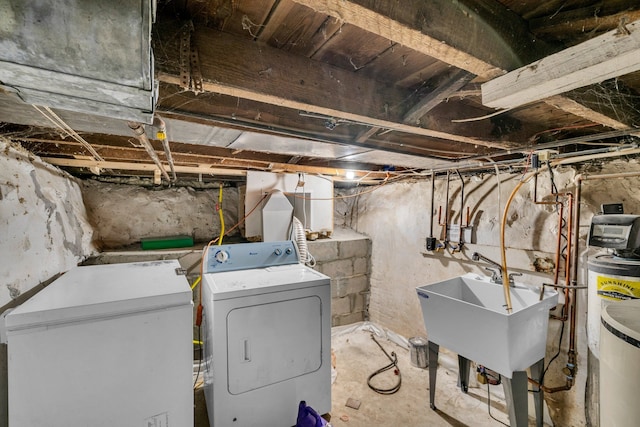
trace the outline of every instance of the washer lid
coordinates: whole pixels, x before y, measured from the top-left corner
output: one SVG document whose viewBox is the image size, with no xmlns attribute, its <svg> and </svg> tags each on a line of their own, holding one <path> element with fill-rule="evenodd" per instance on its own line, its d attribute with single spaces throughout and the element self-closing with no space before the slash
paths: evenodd
<svg viewBox="0 0 640 427">
<path fill-rule="evenodd" d="M 602 313 L 602 322 L 604 327 L 621 339 L 637 347 L 640 347 L 640 299 L 635 299 L 612 303 L 603 308 Z"/>
<path fill-rule="evenodd" d="M 273 267 L 204 274 L 203 281 L 211 290 L 213 300 L 217 300 L 255 295 L 271 292 L 290 290 L 329 284 L 329 277 L 301 264 L 294 264 Z"/>
<path fill-rule="evenodd" d="M 186 276 L 177 274 L 175 270 L 181 266 L 177 260 L 159 261 L 74 267 L 6 316 L 6 324 L 8 332 L 32 327 L 49 326 L 82 320 L 97 319 L 177 306 L 191 303 L 192 294 Z"/>
</svg>

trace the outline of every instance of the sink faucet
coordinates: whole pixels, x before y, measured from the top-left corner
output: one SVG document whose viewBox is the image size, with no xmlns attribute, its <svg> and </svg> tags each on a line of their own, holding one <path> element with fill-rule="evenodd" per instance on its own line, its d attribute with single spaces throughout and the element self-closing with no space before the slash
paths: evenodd
<svg viewBox="0 0 640 427">
<path fill-rule="evenodd" d="M 492 272 L 491 282 L 498 284 L 503 284 L 502 270 L 502 266 L 496 262 L 488 258 L 477 252 L 472 253 L 472 258 L 475 262 L 482 260 L 490 264 L 496 268 L 485 267 L 485 269 Z M 522 273 L 511 273 L 508 278 L 508 282 L 510 286 L 514 286 L 514 281 L 513 276 L 522 276 Z"/>
</svg>

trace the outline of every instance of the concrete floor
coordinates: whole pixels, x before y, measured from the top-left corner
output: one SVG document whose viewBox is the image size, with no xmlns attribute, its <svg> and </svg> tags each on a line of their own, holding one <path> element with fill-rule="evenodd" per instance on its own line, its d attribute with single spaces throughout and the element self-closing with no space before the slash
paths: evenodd
<svg viewBox="0 0 640 427">
<path fill-rule="evenodd" d="M 440 351 L 436 397 L 437 412 L 429 408 L 429 380 L 428 369 L 415 368 L 410 362 L 410 350 L 395 343 L 402 343 L 404 339 L 391 334 L 387 334 L 376 326 L 366 322 L 332 329 L 332 345 L 336 358 L 336 378 L 332 388 L 331 426 L 336 427 L 415 426 L 495 427 L 503 425 L 489 416 L 487 401 L 487 386 L 478 384 L 472 372 L 468 394 L 463 394 L 457 386 L 457 359 L 451 354 Z M 376 338 L 389 354 L 393 351 L 397 354 L 402 378 L 402 385 L 397 393 L 389 395 L 378 394 L 368 387 L 367 379 L 370 374 L 390 362 L 371 337 L 372 332 L 376 334 Z M 508 425 L 508 416 L 502 386 L 490 386 L 491 396 L 491 415 Z M 195 394 L 195 427 L 209 427 L 202 388 L 197 388 Z M 394 385 L 398 378 L 390 370 L 374 378 L 376 386 L 386 388 Z M 345 406 L 349 398 L 359 400 L 361 404 L 358 410 Z M 530 404 L 530 426 L 534 426 L 533 409 Z M 545 425 L 551 425 L 550 417 L 545 412 Z"/>
</svg>

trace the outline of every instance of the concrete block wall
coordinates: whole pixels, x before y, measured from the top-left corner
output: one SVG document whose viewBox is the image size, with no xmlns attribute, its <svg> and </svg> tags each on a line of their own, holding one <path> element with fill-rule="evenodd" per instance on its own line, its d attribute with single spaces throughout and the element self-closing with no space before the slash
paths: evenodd
<svg viewBox="0 0 640 427">
<path fill-rule="evenodd" d="M 309 250 L 316 260 L 315 269 L 331 278 L 332 314 L 332 326 L 339 326 L 368 320 L 368 312 L 370 289 L 371 254 L 372 242 L 367 236 L 343 230 L 335 230 L 331 239 L 323 239 L 308 243 Z"/>
</svg>

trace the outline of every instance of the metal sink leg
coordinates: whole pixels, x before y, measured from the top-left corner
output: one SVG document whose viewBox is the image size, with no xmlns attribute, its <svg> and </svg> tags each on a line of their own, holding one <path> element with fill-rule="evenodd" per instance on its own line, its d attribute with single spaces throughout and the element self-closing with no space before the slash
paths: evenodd
<svg viewBox="0 0 640 427">
<path fill-rule="evenodd" d="M 469 380 L 470 364 L 469 360 L 462 356 L 458 355 L 458 366 L 459 370 L 458 375 L 458 382 L 457 384 L 465 394 L 468 392 Z"/>
<path fill-rule="evenodd" d="M 502 381 L 509 413 L 510 426 L 514 427 L 528 427 L 528 376 L 526 371 L 514 371 L 511 378 L 502 377 Z"/>
<path fill-rule="evenodd" d="M 432 410 L 436 410 L 435 401 L 436 380 L 437 374 L 438 361 L 439 345 L 433 342 L 428 341 L 428 352 L 429 374 L 429 390 L 430 406 Z"/>
</svg>

